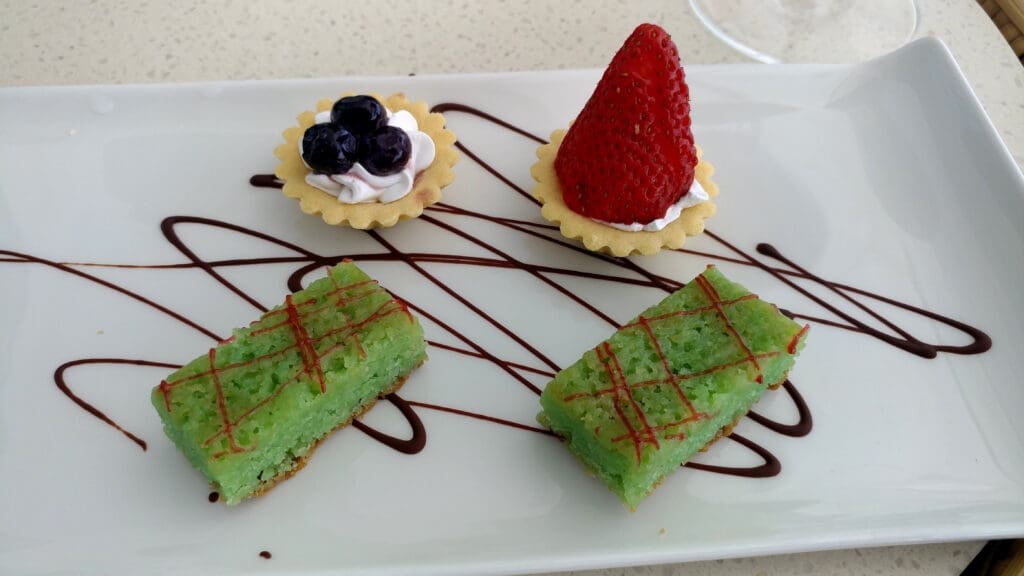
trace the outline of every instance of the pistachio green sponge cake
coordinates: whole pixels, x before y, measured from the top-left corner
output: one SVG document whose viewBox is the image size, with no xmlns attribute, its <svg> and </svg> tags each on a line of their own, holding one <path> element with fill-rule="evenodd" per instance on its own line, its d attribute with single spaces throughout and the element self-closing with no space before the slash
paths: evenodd
<svg viewBox="0 0 1024 576">
<path fill-rule="evenodd" d="M 342 262 L 304 290 L 288 296 L 284 304 L 270 311 L 246 328 L 235 330 L 233 337 L 179 369 L 153 389 L 151 399 L 164 424 L 165 431 L 193 465 L 207 477 L 229 505 L 262 492 L 300 468 L 319 440 L 334 429 L 343 426 L 373 405 L 377 398 L 399 387 L 411 371 L 427 358 L 422 328 L 403 303 L 395 299 L 352 263 Z"/>
<path fill-rule="evenodd" d="M 689 284 L 638 316 L 571 366 L 559 372 L 542 393 L 540 421 L 564 439 L 570 450 L 632 509 L 667 476 L 748 412 L 766 389 L 781 385 L 803 345 L 807 330 L 720 273 L 711 266 Z"/>
</svg>

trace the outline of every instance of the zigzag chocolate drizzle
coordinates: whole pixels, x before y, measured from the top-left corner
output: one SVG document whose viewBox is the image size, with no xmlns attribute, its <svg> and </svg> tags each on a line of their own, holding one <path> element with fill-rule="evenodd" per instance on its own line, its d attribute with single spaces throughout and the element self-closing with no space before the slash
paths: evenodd
<svg viewBox="0 0 1024 576">
<path fill-rule="evenodd" d="M 494 364 L 518 384 L 538 395 L 541 391 L 526 375 L 552 376 L 560 367 L 532 344 L 527 335 L 518 334 L 494 319 L 487 311 L 463 298 L 420 265 L 440 262 L 459 265 L 523 271 L 530 274 L 615 328 L 620 327 L 611 317 L 552 278 L 565 275 L 660 289 L 668 294 L 683 285 L 680 281 L 651 272 L 632 260 L 592 253 L 550 232 L 558 229 L 548 224 L 481 213 L 442 202 L 428 208 L 420 220 L 470 242 L 491 255 L 486 257 L 402 251 L 387 240 L 385 233 L 370 230 L 366 233 L 382 247 L 378 252 L 325 256 L 256 230 L 228 222 L 195 216 L 170 216 L 159 225 L 166 240 L 187 258 L 187 262 L 147 265 L 59 262 L 23 253 L 0 250 L 0 263 L 44 265 L 122 294 L 202 333 L 215 343 L 222 338 L 196 321 L 128 288 L 85 272 L 82 268 L 101 267 L 156 269 L 199 269 L 258 310 L 266 311 L 267 307 L 219 273 L 218 268 L 290 263 L 298 265 L 286 282 L 292 292 L 300 290 L 305 274 L 348 258 L 357 261 L 389 261 L 408 266 L 451 296 L 453 301 L 502 332 L 536 359 L 538 366 L 509 361 L 467 337 L 423 307 L 403 297 L 409 308 L 456 338 L 458 346 L 430 341 L 431 346 Z M 682 248 L 679 252 L 702 258 L 759 268 L 834 315 L 833 319 L 788 312 L 793 317 L 815 324 L 863 334 L 886 344 L 926 358 L 934 358 L 938 353 L 979 354 L 991 348 L 991 339 L 981 330 L 951 318 L 846 284 L 829 281 L 802 268 L 769 244 L 758 244 L 757 252 L 786 266 L 782 268 L 770 265 L 707 230 L 704 234 L 731 252 L 730 257 Z M 548 242 L 556 249 L 574 251 L 607 264 L 609 271 L 600 273 L 556 267 L 518 260 L 485 241 L 437 217 L 476 219 Z M 408 400 L 392 394 L 387 397 L 409 423 L 410 436 L 406 439 L 395 438 L 356 420 L 353 425 L 373 439 L 410 455 L 424 449 L 427 432 L 416 410 L 429 410 L 551 436 L 542 428 L 453 407 Z M 177 233 L 181 225 L 208 226 L 278 245 L 296 256 L 203 260 Z M 71 389 L 66 376 L 71 368 L 88 365 L 113 364 L 177 368 L 175 363 L 123 358 L 85 358 L 68 361 L 57 368 L 53 379 L 59 390 L 84 410 L 115 429 L 145 450 L 145 441 L 126 430 Z M 932 344 L 916 338 L 896 322 L 872 309 L 865 300 L 881 302 L 956 329 L 972 339 L 968 344 Z M 716 473 L 748 477 L 769 477 L 779 474 L 782 465 L 770 451 L 745 437 L 733 433 L 730 438 L 759 456 L 764 463 L 750 468 L 690 463 L 686 467 Z M 798 420 L 788 425 L 751 411 L 750 419 L 781 435 L 800 437 L 809 434 L 813 425 L 810 410 L 794 384 L 787 380 L 782 387 L 797 409 Z M 847 301 L 888 328 L 892 333 L 875 329 L 801 287 L 794 280 L 814 282 Z M 446 103 L 435 106 L 432 111 L 468 114 L 541 144 L 544 140 L 493 115 L 463 104 Z M 464 142 L 455 145 L 470 159 L 527 201 L 536 203 L 528 193 L 475 154 Z M 279 188 L 282 184 L 271 175 L 255 175 L 249 181 L 256 188 Z M 620 276 L 614 273 L 619 270 L 641 276 Z"/>
</svg>

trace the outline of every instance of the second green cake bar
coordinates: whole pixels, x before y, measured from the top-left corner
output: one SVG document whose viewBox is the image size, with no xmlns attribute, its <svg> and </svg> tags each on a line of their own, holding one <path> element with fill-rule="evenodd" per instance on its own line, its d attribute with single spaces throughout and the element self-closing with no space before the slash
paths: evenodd
<svg viewBox="0 0 1024 576">
<path fill-rule="evenodd" d="M 541 395 L 543 411 L 539 419 L 565 440 L 570 450 L 632 509 L 667 476 L 749 411 L 767 388 L 781 385 L 803 345 L 807 330 L 711 267 L 689 284 L 642 313 L 572 365 L 558 373 Z"/>
<path fill-rule="evenodd" d="M 344 262 L 329 270 L 328 275 L 287 298 L 284 304 L 271 310 L 249 326 L 235 331 L 233 337 L 176 371 L 152 391 L 152 402 L 163 422 L 167 434 L 189 459 L 212 483 L 229 506 L 262 491 L 299 469 L 320 439 L 370 407 L 379 396 L 399 387 L 410 373 L 426 359 L 426 345 L 421 327 L 402 302 L 398 301 L 352 263 Z"/>
</svg>

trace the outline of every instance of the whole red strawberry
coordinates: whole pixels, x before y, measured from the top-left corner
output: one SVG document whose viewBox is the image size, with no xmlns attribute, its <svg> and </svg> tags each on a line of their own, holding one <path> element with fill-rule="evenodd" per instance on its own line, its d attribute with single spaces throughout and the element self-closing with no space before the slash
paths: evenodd
<svg viewBox="0 0 1024 576">
<path fill-rule="evenodd" d="M 689 95 L 676 47 L 667 33 L 656 24 L 641 24 L 630 36 L 616 54 L 589 100 L 561 143 L 555 163 L 565 202 L 573 211 L 593 219 L 619 223 L 647 223 L 664 216 L 667 208 L 688 192 L 693 180 L 697 159 L 690 128 Z"/>
</svg>

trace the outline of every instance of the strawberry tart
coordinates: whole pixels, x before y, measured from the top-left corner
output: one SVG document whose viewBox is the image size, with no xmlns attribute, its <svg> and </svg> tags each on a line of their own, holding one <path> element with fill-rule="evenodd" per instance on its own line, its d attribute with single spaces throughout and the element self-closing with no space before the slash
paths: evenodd
<svg viewBox="0 0 1024 576">
<path fill-rule="evenodd" d="M 581 241 L 590 250 L 621 256 L 656 253 L 663 247 L 680 248 L 688 237 L 703 233 L 705 219 L 716 213 L 712 200 L 719 192 L 711 178 L 713 167 L 702 159 L 691 132 L 689 91 L 676 47 L 667 33 L 655 24 L 640 24 L 617 52 L 579 116 L 568 129 L 552 132 L 550 143 L 540 147 L 532 173 L 537 183 L 532 194 L 543 204 L 542 217 L 558 225 L 563 236 Z"/>
</svg>

